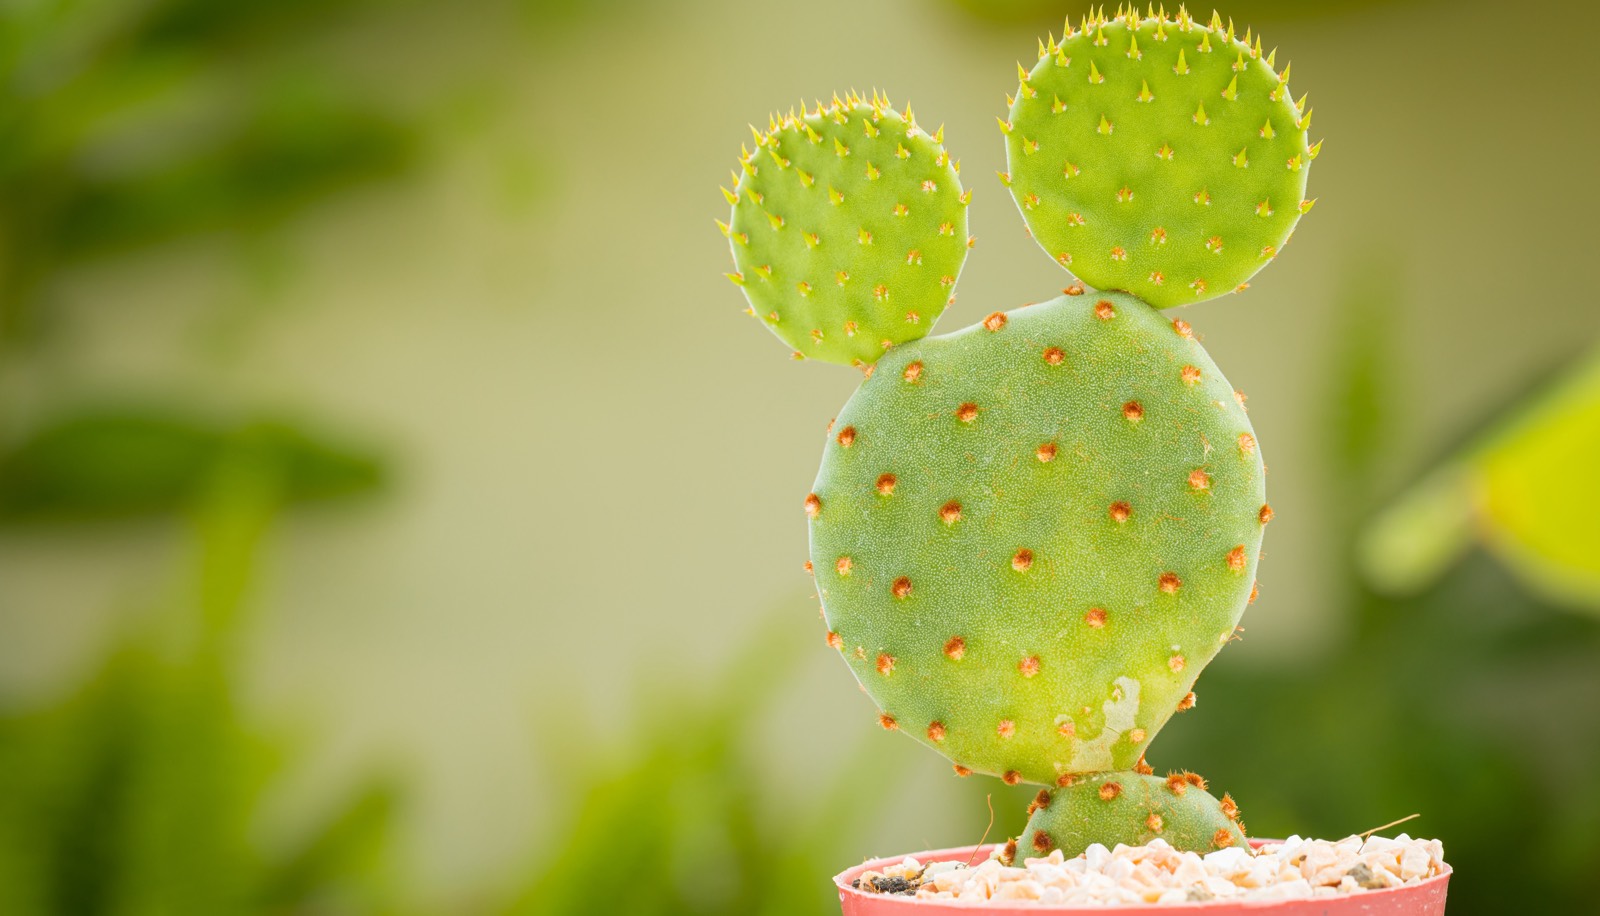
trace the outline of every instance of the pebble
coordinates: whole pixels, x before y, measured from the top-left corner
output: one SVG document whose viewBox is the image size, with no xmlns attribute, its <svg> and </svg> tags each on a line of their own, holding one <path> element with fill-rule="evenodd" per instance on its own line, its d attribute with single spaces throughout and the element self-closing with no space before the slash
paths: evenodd
<svg viewBox="0 0 1600 916">
<path fill-rule="evenodd" d="M 1309 840 L 1296 836 L 1252 850 L 1232 847 L 1203 855 L 1177 851 L 1161 839 L 1137 847 L 1091 845 L 1084 854 L 1067 860 L 1058 849 L 1046 857 L 1025 859 L 1020 866 L 1006 867 L 993 857 L 971 868 L 960 862 L 938 862 L 925 867 L 914 858 L 861 876 L 856 886 L 868 892 L 914 894 L 917 898 L 969 903 L 1030 901 L 1048 905 L 1179 903 L 1215 900 L 1284 900 L 1341 895 L 1417 883 L 1443 872 L 1443 845 L 1437 840 L 1415 839 L 1403 834 L 1393 838 L 1352 836 L 1339 841 Z"/>
</svg>

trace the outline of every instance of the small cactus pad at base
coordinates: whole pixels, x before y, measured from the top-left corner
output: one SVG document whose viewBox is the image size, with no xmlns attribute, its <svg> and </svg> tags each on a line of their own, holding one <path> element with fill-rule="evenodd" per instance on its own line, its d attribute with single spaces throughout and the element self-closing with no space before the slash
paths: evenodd
<svg viewBox="0 0 1600 916">
<path fill-rule="evenodd" d="M 1143 18 L 1131 8 L 1114 18 L 1094 17 L 1056 43 L 1042 44 L 1037 65 L 1023 75 L 1003 128 L 1007 136 L 1009 186 L 1035 239 L 1051 257 L 1093 287 L 1129 291 L 1159 308 L 1188 304 L 1235 291 L 1278 253 L 1311 202 L 1303 200 L 1309 166 L 1321 147 L 1308 145 L 1309 112 L 1290 97 L 1287 69 L 1276 71 L 1275 53 L 1263 54 L 1259 37 L 1237 36 L 1214 15 L 1208 27 L 1184 14 Z"/>
<path fill-rule="evenodd" d="M 725 192 L 734 208 L 724 232 L 729 238 L 737 270 L 728 276 L 743 288 L 752 313 L 801 357 L 852 365 L 870 365 L 891 346 L 926 336 L 948 303 L 968 250 L 967 195 L 958 181 L 958 168 L 939 140 L 918 128 L 909 110 L 896 112 L 878 95 L 865 99 L 854 96 L 770 122 L 767 133 L 757 133 L 755 150 L 745 149 L 734 190 Z"/>
<path fill-rule="evenodd" d="M 882 711 L 881 723 L 912 735 L 968 770 L 1050 785 L 1069 775 L 1132 768 L 1155 733 L 1185 701 L 1197 674 L 1231 637 L 1250 595 L 1265 517 L 1263 465 L 1253 432 L 1238 397 L 1189 329 L 1130 295 L 1073 295 L 991 316 L 971 328 L 897 347 L 881 360 L 832 425 L 814 492 L 807 497 L 812 561 L 832 644 Z"/>
<path fill-rule="evenodd" d="M 1207 792 L 1204 781 L 1194 774 L 1180 773 L 1165 777 L 1126 772 L 1110 772 L 1083 778 L 1066 787 L 1041 791 L 1030 807 L 1030 818 L 1022 835 L 1016 841 L 1015 865 L 1027 858 L 1044 856 L 1059 848 L 1068 859 L 1081 854 L 1090 844 L 1140 846 L 1159 838 L 1181 851 L 1205 853 L 1232 846 L 1247 847 L 1237 808 L 1228 796 L 1221 801 Z"/>
</svg>

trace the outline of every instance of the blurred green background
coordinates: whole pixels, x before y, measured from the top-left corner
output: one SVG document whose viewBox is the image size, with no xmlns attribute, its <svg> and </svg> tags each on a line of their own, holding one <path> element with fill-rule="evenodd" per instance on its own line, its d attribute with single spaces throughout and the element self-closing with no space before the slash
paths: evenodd
<svg viewBox="0 0 1600 916">
<path fill-rule="evenodd" d="M 444 913 L 827 913 L 831 874 L 862 857 L 977 842 L 993 795 L 998 832 L 1018 829 L 1026 791 L 951 775 L 947 762 L 875 727 L 873 710 L 823 644 L 809 588 L 800 500 L 813 476 L 824 426 L 860 378 L 848 369 L 790 362 L 728 287 L 719 192 L 749 123 L 801 98 L 878 86 L 938 125 L 964 164 L 977 242 L 945 329 L 1052 294 L 1065 277 L 1031 242 L 995 174 L 1004 158 L 994 119 L 1036 37 L 1085 7 L 1037 0 L 820 0 L 800 6 L 708 0 L 0 0 L 0 914 Z M 1594 68 L 1489 2 L 1238 3 L 1226 10 L 1283 48 L 1329 142 L 1310 179 L 1319 207 L 1249 291 L 1184 312 L 1248 402 L 1270 466 L 1274 522 L 1246 632 L 1199 681 L 1200 706 L 1171 724 L 1151 763 L 1200 771 L 1240 800 L 1253 834 L 1344 836 L 1419 811 L 1408 831 L 1441 838 L 1453 864 L 1452 913 L 1581 912 L 1600 843 L 1600 329 L 1588 265 L 1600 184 L 1570 180 L 1600 137 L 1581 107 Z M 1576 3 L 1539 8 L 1542 24 L 1578 21 Z"/>
</svg>

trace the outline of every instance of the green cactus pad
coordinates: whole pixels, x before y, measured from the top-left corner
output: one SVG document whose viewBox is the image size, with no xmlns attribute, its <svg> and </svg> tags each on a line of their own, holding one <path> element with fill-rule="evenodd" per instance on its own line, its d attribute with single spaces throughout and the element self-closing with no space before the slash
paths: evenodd
<svg viewBox="0 0 1600 916">
<path fill-rule="evenodd" d="M 1191 773 L 1176 773 L 1164 778 L 1131 772 L 1100 773 L 1075 782 L 1071 786 L 1041 791 L 1030 807 L 1030 817 L 1022 836 L 1018 838 L 1015 859 L 1043 856 L 1058 847 L 1067 858 L 1081 854 L 1090 844 L 1139 846 L 1159 838 L 1180 851 L 1209 852 L 1232 846 L 1246 847 L 1247 842 L 1236 807 L 1229 796 L 1220 801 L 1207 791 L 1203 780 Z"/>
<path fill-rule="evenodd" d="M 832 425 L 814 492 L 807 499 L 813 565 L 832 643 L 883 712 L 882 720 L 945 754 L 960 767 L 1048 785 L 1067 775 L 1132 768 L 1151 739 L 1184 700 L 1200 670 L 1230 637 L 1250 595 L 1265 517 L 1263 466 L 1252 430 L 1236 394 L 1188 328 L 1126 293 L 1066 297 L 1000 314 L 962 331 L 897 347 L 881 359 Z"/>
<path fill-rule="evenodd" d="M 729 238 L 737 270 L 728 276 L 744 289 L 752 314 L 802 357 L 853 365 L 870 365 L 892 346 L 926 336 L 950 299 L 969 246 L 966 194 L 958 181 L 958 166 L 942 146 L 942 128 L 932 137 L 917 126 L 909 109 L 898 113 L 879 95 L 864 99 L 854 96 L 770 122 L 766 134 L 756 133 L 756 149 L 743 151 L 734 189 L 725 193 L 733 207 L 731 221 L 721 228 Z"/>
<path fill-rule="evenodd" d="M 1308 145 L 1309 110 L 1293 100 L 1287 87 L 1288 69 L 1275 71 L 1275 52 L 1262 54 L 1260 38 L 1237 37 L 1214 16 L 1208 27 L 1184 14 L 1143 18 L 1131 10 L 1113 19 L 1090 18 L 1060 41 L 1041 46 L 1038 62 L 1021 80 L 1006 123 L 1009 186 L 1035 239 L 1052 257 L 1094 288 L 1128 291 L 1162 309 L 1234 292 L 1278 253 L 1311 202 L 1304 200 L 1307 172 L 1321 145 Z"/>
</svg>

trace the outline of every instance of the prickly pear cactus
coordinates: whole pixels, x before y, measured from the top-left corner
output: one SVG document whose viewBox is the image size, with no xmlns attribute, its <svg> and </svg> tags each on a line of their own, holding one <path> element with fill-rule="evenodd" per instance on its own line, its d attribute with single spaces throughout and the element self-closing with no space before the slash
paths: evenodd
<svg viewBox="0 0 1600 916">
<path fill-rule="evenodd" d="M 1041 790 L 1029 807 L 1029 820 L 1015 851 L 1024 857 L 1045 856 L 1057 847 L 1074 854 L 1095 842 L 1111 848 L 1120 843 L 1131 846 L 1144 845 L 1157 837 L 1182 850 L 1211 850 L 1247 844 L 1237 807 L 1227 794 L 1220 801 L 1208 792 L 1205 781 L 1195 773 L 1179 772 L 1163 778 L 1145 774 L 1120 772 L 1095 774 L 1054 790 Z"/>
<path fill-rule="evenodd" d="M 1074 774 L 1129 769 L 1188 694 L 1199 671 L 1231 637 L 1250 595 L 1266 510 L 1261 456 L 1250 424 L 1233 390 L 1189 330 L 1131 295 L 1076 295 L 991 316 L 977 326 L 895 348 L 882 359 L 834 422 L 808 508 L 812 560 L 832 642 L 884 713 L 882 720 L 949 757 L 959 768 L 1047 785 Z"/>
<path fill-rule="evenodd" d="M 1033 70 L 1020 72 L 1020 84 L 1002 128 L 1006 132 L 1010 189 L 1036 241 L 1051 257 L 1095 288 L 1127 290 L 1159 308 L 1183 305 L 1235 291 L 1277 254 L 1312 201 L 1304 199 L 1308 167 L 1322 146 L 1307 143 L 1311 112 L 1288 93 L 1289 68 L 1275 70 L 1275 51 L 1263 54 L 1260 37 L 1238 36 L 1214 14 L 1209 26 L 1193 20 L 1185 13 L 1144 17 L 1131 8 L 1112 19 L 1092 17 L 1058 41 L 1042 44 Z"/>
<path fill-rule="evenodd" d="M 831 645 L 880 707 L 880 725 L 907 733 L 953 760 L 956 772 L 1045 784 L 1007 858 L 1162 838 L 1180 849 L 1208 850 L 1245 841 L 1232 798 L 1215 799 L 1192 773 L 1157 779 L 1144 761 L 1145 748 L 1173 714 L 1194 704 L 1193 681 L 1232 635 L 1250 599 L 1268 508 L 1260 449 L 1241 401 L 1185 323 L 1158 311 L 1236 290 L 1278 252 L 1304 210 L 1310 112 L 1291 99 L 1272 52 L 1215 17 L 1205 26 L 1180 13 L 1095 15 L 1040 47 L 1039 63 L 1022 77 L 1007 120 L 1008 182 L 1032 233 L 1052 258 L 1098 288 L 1001 313 L 948 336 L 923 337 L 948 301 L 965 256 L 967 201 L 939 133 L 930 138 L 878 96 L 840 100 L 771 122 L 736 172 L 728 236 L 750 310 L 802 356 L 865 366 L 867 378 L 830 427 L 821 469 L 804 506 L 810 520 L 810 559 Z"/>
<path fill-rule="evenodd" d="M 770 122 L 767 133 L 755 132 L 755 150 L 744 149 L 734 189 L 724 191 L 733 208 L 730 223 L 719 224 L 729 238 L 737 270 L 727 276 L 743 288 L 753 314 L 801 357 L 854 365 L 870 365 L 892 346 L 926 335 L 949 301 L 969 246 L 966 210 L 970 197 L 958 180 L 958 165 L 942 146 L 942 128 L 932 137 L 917 126 L 909 108 L 898 113 L 877 93 L 867 100 L 854 95 Z"/>
</svg>

